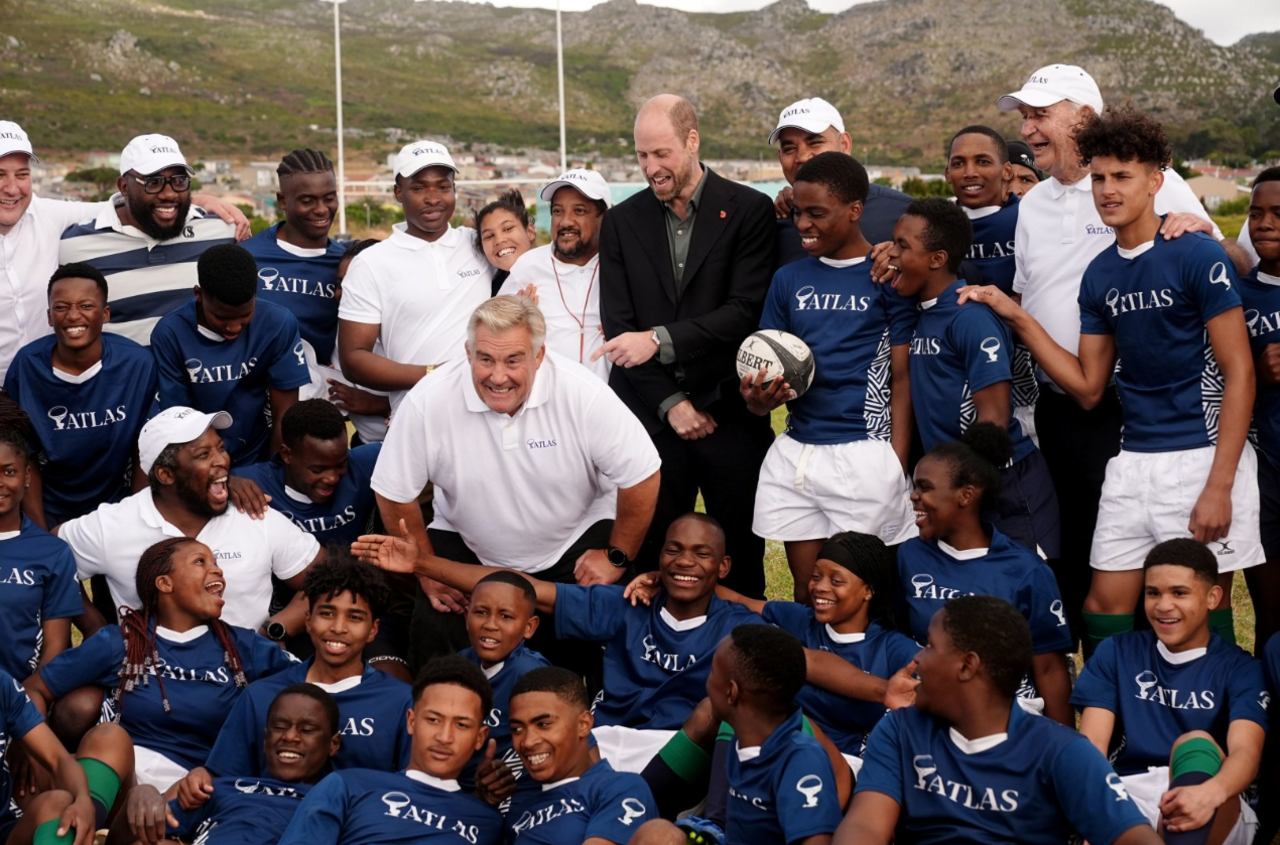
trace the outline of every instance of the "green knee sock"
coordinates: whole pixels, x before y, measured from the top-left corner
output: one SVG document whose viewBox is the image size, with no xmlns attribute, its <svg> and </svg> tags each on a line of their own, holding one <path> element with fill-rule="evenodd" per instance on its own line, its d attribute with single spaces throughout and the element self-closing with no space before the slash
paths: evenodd
<svg viewBox="0 0 1280 845">
<path fill-rule="evenodd" d="M 107 816 L 117 797 L 121 784 L 120 779 L 114 769 L 99 760 L 91 758 L 82 758 L 77 761 L 85 773 L 89 788 L 90 796 L 95 806 L 96 820 L 99 830 L 106 825 Z"/>
<path fill-rule="evenodd" d="M 1173 751 L 1170 762 L 1170 780 L 1176 780 L 1183 775 L 1192 772 L 1198 772 L 1212 777 L 1222 769 L 1222 754 L 1216 744 L 1207 738 L 1196 736 L 1182 742 Z"/>
<path fill-rule="evenodd" d="M 711 765 L 711 756 L 704 750 L 690 739 L 684 731 L 680 730 L 659 752 L 659 756 L 668 766 L 674 774 L 687 783 L 697 783 L 706 777 Z"/>
<path fill-rule="evenodd" d="M 1209 623 L 1211 631 L 1227 642 L 1234 644 L 1236 641 L 1232 607 L 1209 611 Z"/>
<path fill-rule="evenodd" d="M 1133 614 L 1106 614 L 1083 611 L 1082 614 L 1090 646 L 1090 654 L 1104 640 L 1112 636 L 1134 630 Z"/>
<path fill-rule="evenodd" d="M 40 825 L 35 831 L 32 838 L 32 845 L 69 845 L 75 841 L 75 829 L 68 830 L 66 834 L 59 836 L 57 832 L 60 819 L 53 819 Z"/>
</svg>

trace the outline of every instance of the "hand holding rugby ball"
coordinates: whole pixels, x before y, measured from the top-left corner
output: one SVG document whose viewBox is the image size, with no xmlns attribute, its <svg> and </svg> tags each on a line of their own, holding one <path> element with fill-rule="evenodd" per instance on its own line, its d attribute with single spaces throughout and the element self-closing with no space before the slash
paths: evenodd
<svg viewBox="0 0 1280 845">
<path fill-rule="evenodd" d="M 767 329 L 755 332 L 747 337 L 740 346 L 736 359 L 736 369 L 740 378 L 755 377 L 762 368 L 766 370 L 766 381 L 763 386 L 766 390 L 778 378 L 789 385 L 797 398 L 803 395 L 812 384 L 815 374 L 815 365 L 811 351 L 801 339 L 789 333 L 777 330 Z"/>
</svg>

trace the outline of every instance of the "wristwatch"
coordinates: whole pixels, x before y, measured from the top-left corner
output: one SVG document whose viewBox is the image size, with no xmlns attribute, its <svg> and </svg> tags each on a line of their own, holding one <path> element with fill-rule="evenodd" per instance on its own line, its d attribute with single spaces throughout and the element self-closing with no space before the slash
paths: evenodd
<svg viewBox="0 0 1280 845">
<path fill-rule="evenodd" d="M 607 557 L 611 565 L 617 568 L 624 568 L 629 565 L 630 560 L 626 552 L 619 548 L 610 546 L 607 550 Z"/>
<path fill-rule="evenodd" d="M 271 620 L 266 623 L 264 630 L 267 638 L 276 642 L 281 642 L 287 637 L 287 630 L 284 624 L 275 620 Z"/>
<path fill-rule="evenodd" d="M 651 333 L 651 339 L 655 345 L 660 351 L 661 347 L 661 341 L 659 333 L 654 329 Z"/>
</svg>

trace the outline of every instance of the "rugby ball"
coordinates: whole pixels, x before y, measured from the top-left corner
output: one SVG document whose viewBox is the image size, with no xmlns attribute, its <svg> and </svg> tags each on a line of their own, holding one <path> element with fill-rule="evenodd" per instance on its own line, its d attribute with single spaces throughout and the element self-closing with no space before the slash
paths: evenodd
<svg viewBox="0 0 1280 845">
<path fill-rule="evenodd" d="M 808 346 L 797 336 L 778 330 L 760 330 L 748 336 L 739 347 L 736 360 L 738 377 L 755 376 L 762 367 L 766 370 L 766 388 L 777 377 L 790 385 L 797 398 L 805 393 L 812 383 L 815 375 L 815 365 L 812 353 Z"/>
</svg>

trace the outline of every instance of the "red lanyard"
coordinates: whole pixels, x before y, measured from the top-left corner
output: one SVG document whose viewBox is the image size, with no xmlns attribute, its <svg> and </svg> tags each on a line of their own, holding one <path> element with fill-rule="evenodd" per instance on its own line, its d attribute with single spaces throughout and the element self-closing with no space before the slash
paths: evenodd
<svg viewBox="0 0 1280 845">
<path fill-rule="evenodd" d="M 576 316 L 569 307 L 565 298 L 563 288 L 559 277 L 555 259 L 553 255 L 550 259 L 562 302 L 568 314 L 580 326 L 580 354 L 579 359 L 580 363 L 585 363 L 585 319 L 589 305 L 590 295 L 599 266 L 598 261 L 592 272 L 584 300 L 581 317 Z"/>
</svg>

